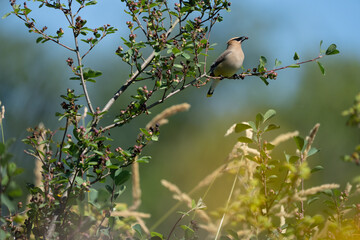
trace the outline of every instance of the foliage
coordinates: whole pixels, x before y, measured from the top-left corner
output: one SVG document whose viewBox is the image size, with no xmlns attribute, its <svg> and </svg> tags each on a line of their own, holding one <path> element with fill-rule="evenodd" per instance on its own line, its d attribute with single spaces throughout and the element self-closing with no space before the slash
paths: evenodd
<svg viewBox="0 0 360 240">
<path fill-rule="evenodd" d="M 220 177 L 233 176 L 233 183 L 226 204 L 211 212 L 197 212 L 196 218 L 192 217 L 191 222 L 199 222 L 195 227 L 188 225 L 194 231 L 198 228 L 205 229 L 209 235 L 207 239 L 356 239 L 360 232 L 359 223 L 360 212 L 358 198 L 360 191 L 360 185 L 352 186 L 349 182 L 343 191 L 338 190 L 339 184 L 326 184 L 305 188 L 305 183 L 317 172 L 323 169 L 321 165 L 310 167 L 310 157 L 319 151 L 312 146 L 320 125 L 317 123 L 306 138 L 300 137 L 297 131 L 278 135 L 271 141 L 267 140 L 269 132 L 279 129 L 278 125 L 269 122 L 275 114 L 275 110 L 269 110 L 264 114 L 257 114 L 255 121 L 242 122 L 233 125 L 226 134 L 241 134 L 229 155 L 228 161 L 198 183 L 194 190 L 208 185 L 207 193 L 213 184 Z M 175 194 L 174 198 L 186 203 L 190 208 L 190 195 L 182 192 L 169 183 L 163 181 L 163 185 Z M 294 140 L 293 154 L 284 153 L 282 160 L 274 156 L 281 143 L 289 140 Z M 312 205 L 317 205 L 316 210 L 312 209 Z"/>
<path fill-rule="evenodd" d="M 308 239 L 312 238 L 341 239 L 347 237 L 354 238 L 360 231 L 357 225 L 359 210 L 357 206 L 349 202 L 349 197 L 355 197 L 360 191 L 359 185 L 355 189 L 349 184 L 343 192 L 338 191 L 339 184 L 326 184 L 305 189 L 304 184 L 312 175 L 324 167 L 318 165 L 310 169 L 309 157 L 318 152 L 312 145 L 320 125 L 316 124 L 307 137 L 303 138 L 297 135 L 298 132 L 281 135 L 271 141 L 266 140 L 267 133 L 280 127 L 268 122 L 275 114 L 275 110 L 270 110 L 263 114 L 258 114 L 255 121 L 244 122 L 236 125 L 234 129 L 237 133 L 246 132 L 246 136 L 238 137 L 239 144 L 235 145 L 235 155 L 233 154 L 228 165 L 229 173 L 236 175 L 238 186 L 225 209 L 220 209 L 215 214 L 220 217 L 222 213 L 226 218 L 227 226 L 232 229 L 228 234 L 235 239 L 267 239 Z M 296 146 L 293 154 L 284 153 L 283 159 L 274 158 L 273 153 L 280 142 L 293 138 Z M 328 212 L 324 215 L 318 210 L 313 214 L 309 209 L 311 204 L 316 204 L 317 201 L 323 201 L 326 207 L 321 210 Z"/>
<path fill-rule="evenodd" d="M 126 238 L 145 239 L 150 235 L 155 239 L 164 239 L 160 233 L 150 232 L 142 222 L 143 214 L 125 206 L 118 199 L 125 190 L 125 184 L 131 176 L 129 166 L 149 162 L 150 156 L 140 156 L 150 142 L 158 141 L 161 119 L 146 127 L 140 128 L 132 146 L 125 150 L 109 137 L 110 130 L 124 125 L 142 114 L 150 114 L 150 109 L 191 86 L 200 87 L 206 84 L 211 78 L 206 71 L 208 51 L 212 50 L 209 39 L 213 26 L 222 20 L 221 12 L 229 9 L 231 4 L 227 0 L 205 1 L 180 1 L 171 6 L 164 0 L 122 1 L 131 20 L 125 22 L 130 34 L 121 38 L 124 46 L 119 46 L 115 52 L 129 68 L 128 78 L 117 89 L 102 108 L 93 106 L 87 87 L 88 82 L 95 83 L 101 72 L 85 66 L 84 59 L 107 35 L 116 33 L 117 29 L 107 24 L 95 28 L 89 27 L 80 14 L 86 8 L 98 4 L 93 0 L 60 1 L 48 0 L 34 0 L 33 6 L 60 11 L 68 22 L 68 28 L 60 28 L 54 33 L 47 33 L 47 26 L 41 26 L 31 17 L 32 11 L 27 2 L 18 5 L 15 0 L 11 0 L 12 12 L 4 16 L 13 15 L 23 21 L 30 32 L 38 35 L 36 43 L 52 42 L 74 54 L 65 61 L 73 73 L 69 80 L 79 81 L 83 91 L 80 95 L 70 88 L 62 97 L 62 112 L 55 114 L 63 123 L 63 127 L 53 130 L 40 125 L 29 129 L 29 136 L 22 141 L 32 148 L 25 152 L 41 163 L 38 170 L 40 183 L 28 185 L 30 196 L 24 212 L 17 212 L 11 201 L 20 194 L 12 178 L 22 171 L 11 162 L 7 150 L 9 143 L 0 145 L 2 172 L 2 202 L 9 211 L 9 215 L 3 219 L 2 239 L 10 236 L 22 239 L 122 239 Z M 286 161 L 281 166 L 269 156 L 275 145 L 263 141 L 263 134 L 279 127 L 273 124 L 262 126 L 276 113 L 272 110 L 256 116 L 256 121 L 239 124 L 235 127 L 236 132 L 252 131 L 254 135 L 238 137 L 241 144 L 255 144 L 259 154 L 245 154 L 242 159 L 255 167 L 251 170 L 243 169 L 249 177 L 249 185 L 244 189 L 248 195 L 256 193 L 258 199 L 250 206 L 248 201 L 237 199 L 239 206 L 243 205 L 254 212 L 237 213 L 236 206 L 228 202 L 225 213 L 235 219 L 233 225 L 243 225 L 235 216 L 248 218 L 251 229 L 258 229 L 255 234 L 277 236 L 270 214 L 283 206 L 288 213 L 299 214 L 298 220 L 293 215 L 288 227 L 281 226 L 289 235 L 306 236 L 313 233 L 314 227 L 321 223 L 320 217 L 307 217 L 303 207 L 305 197 L 302 183 L 311 174 L 306 159 L 317 151 L 311 147 L 313 136 L 308 140 L 296 138 L 299 154 L 291 156 L 286 155 Z M 289 68 L 298 68 L 302 64 L 316 61 L 324 75 L 324 68 L 318 60 L 324 56 L 337 54 L 336 44 L 332 44 L 316 58 L 277 68 L 282 63 L 277 59 L 273 70 L 266 70 L 266 57 L 260 56 L 259 66 L 233 77 L 243 79 L 249 76 L 258 76 L 267 85 L 267 79 L 276 79 L 277 71 Z M 133 85 L 138 86 L 126 108 L 117 111 L 117 116 L 110 116 L 113 124 L 107 125 L 102 121 L 116 101 Z M 284 167 L 286 174 L 284 184 L 278 186 L 272 185 L 272 180 L 279 177 L 271 172 Z M 186 239 L 196 238 L 194 227 L 183 225 Z M 203 209 L 203 203 L 191 205 L 191 210 L 182 216 Z M 67 45 L 64 38 L 70 36 L 75 41 L 73 46 Z M 294 61 L 299 61 L 299 56 L 295 52 Z M 85 100 L 86 106 L 79 104 L 80 100 Z M 145 41 L 138 40 L 141 33 Z M 145 80 L 150 87 L 142 85 Z M 299 211 L 294 204 L 302 206 Z M 231 161 L 232 165 L 242 161 Z"/>
<path fill-rule="evenodd" d="M 360 93 L 355 96 L 354 104 L 347 110 L 343 111 L 343 115 L 348 117 L 347 125 L 351 126 L 360 127 Z M 357 145 L 354 152 L 350 155 L 346 155 L 343 157 L 344 161 L 353 162 L 357 164 L 358 166 L 360 163 L 360 145 Z M 357 181 L 360 181 L 360 179 L 357 179 Z"/>
</svg>

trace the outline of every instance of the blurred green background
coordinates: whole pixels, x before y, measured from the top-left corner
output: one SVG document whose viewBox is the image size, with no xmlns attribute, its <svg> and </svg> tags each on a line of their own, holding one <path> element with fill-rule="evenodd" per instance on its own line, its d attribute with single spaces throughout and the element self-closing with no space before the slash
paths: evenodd
<svg viewBox="0 0 360 240">
<path fill-rule="evenodd" d="M 318 122 L 321 126 L 314 145 L 321 151 L 309 161 L 311 165 L 323 165 L 325 170 L 315 174 L 310 184 L 339 183 L 343 186 L 360 173 L 360 168 L 340 160 L 342 155 L 351 153 L 355 145 L 360 142 L 358 129 L 347 127 L 341 112 L 349 107 L 360 87 L 360 48 L 358 24 L 360 20 L 360 1 L 350 0 L 345 2 L 320 0 L 316 1 L 248 1 L 232 1 L 231 12 L 223 13 L 224 21 L 215 25 L 210 42 L 218 44 L 210 54 L 208 65 L 226 48 L 225 43 L 230 37 L 247 35 L 250 39 L 243 44 L 245 55 L 244 69 L 257 67 L 259 56 L 267 56 L 270 68 L 277 57 L 285 65 L 293 63 L 292 57 L 295 51 L 300 55 L 300 61 L 316 57 L 319 51 L 319 41 L 324 40 L 323 49 L 336 42 L 341 55 L 330 56 L 321 60 L 326 69 L 326 75 L 322 76 L 315 62 L 304 65 L 299 69 L 289 69 L 279 72 L 278 78 L 266 86 L 258 78 L 247 78 L 243 81 L 226 80 L 219 85 L 212 98 L 206 98 L 207 86 L 199 89 L 191 88 L 152 110 L 153 115 L 143 115 L 129 124 L 112 131 L 115 144 L 124 148 L 133 144 L 139 128 L 144 126 L 157 113 L 171 105 L 186 102 L 192 105 L 190 111 L 178 114 L 170 119 L 170 123 L 161 127 L 160 141 L 147 147 L 145 154 L 152 155 L 151 163 L 140 165 L 143 196 L 140 211 L 151 213 L 152 217 L 147 222 L 149 227 L 176 203 L 169 192 L 161 186 L 160 179 L 166 179 L 176 184 L 185 192 L 189 191 L 203 178 L 223 163 L 236 141 L 236 136 L 223 137 L 226 131 L 233 123 L 254 119 L 256 113 L 272 108 L 278 112 L 273 122 L 282 126 L 275 134 L 298 130 L 303 137 Z M 20 141 L 27 136 L 26 128 L 35 126 L 42 121 L 46 127 L 56 129 L 63 125 L 53 114 L 60 110 L 61 96 L 69 87 L 81 92 L 78 82 L 68 81 L 72 73 L 64 61 L 72 54 L 50 42 L 40 45 L 35 43 L 37 36 L 29 33 L 22 22 L 13 15 L 0 21 L 0 99 L 6 108 L 4 124 L 6 139 L 17 138 L 11 149 L 15 161 L 26 171 L 16 179 L 24 186 L 33 179 L 33 159 L 23 153 L 26 146 Z M 120 0 L 100 1 L 98 5 L 84 10 L 81 16 L 88 19 L 88 25 L 94 27 L 109 23 L 120 30 L 116 34 L 111 35 L 98 45 L 85 61 L 85 65 L 103 72 L 96 85 L 89 84 L 90 93 L 93 98 L 93 105 L 102 107 L 126 78 L 128 69 L 115 54 L 116 47 L 122 44 L 120 36 L 127 34 L 126 19 L 123 13 L 124 5 Z M 37 21 L 40 26 L 46 25 L 52 33 L 60 27 L 67 29 L 64 18 L 48 9 L 34 9 L 32 17 L 38 16 Z M 205 202 L 210 208 L 224 204 L 231 186 L 227 179 L 216 182 Z M 117 101 L 109 115 L 114 115 L 118 109 L 127 104 L 129 95 L 135 93 L 134 86 L 128 90 L 129 94 Z M 179 216 L 175 213 L 160 227 L 166 232 Z M 11 10 L 7 1 L 0 1 L 0 16 Z M 295 150 L 295 144 L 291 141 L 278 152 Z M 131 193 L 129 187 L 122 200 L 131 203 Z M 194 198 L 202 196 L 203 192 L 199 192 Z M 72 43 L 69 37 L 68 44 Z"/>
</svg>

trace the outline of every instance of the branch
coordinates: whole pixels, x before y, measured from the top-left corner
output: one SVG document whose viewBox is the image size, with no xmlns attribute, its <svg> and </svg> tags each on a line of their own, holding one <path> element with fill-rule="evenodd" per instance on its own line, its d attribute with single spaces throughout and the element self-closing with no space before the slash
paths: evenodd
<svg viewBox="0 0 360 240">
<path fill-rule="evenodd" d="M 269 70 L 262 72 L 244 73 L 238 74 L 240 75 L 235 75 L 227 79 L 237 79 L 242 78 L 242 79 L 247 76 L 260 76 L 269 73 L 274 72 L 288 68 L 292 68 L 295 65 L 299 65 L 299 66 L 306 63 L 315 61 L 324 57 L 324 55 L 319 55 L 318 57 L 308 60 L 294 64 L 289 65 L 282 67 L 277 68 L 270 70 Z M 212 77 L 210 78 L 217 79 L 221 79 L 221 77 Z"/>
<path fill-rule="evenodd" d="M 204 77 L 208 77 L 207 76 L 206 74 L 202 74 L 202 75 L 193 80 L 180 88 L 174 90 L 170 93 L 162 98 L 153 103 L 146 108 L 147 110 L 152 108 L 162 103 L 167 99 L 184 90 L 195 83 L 195 82 Z M 128 119 L 111 124 L 101 129 L 101 131 L 106 131 L 118 126 L 120 126 L 140 115 L 143 112 L 132 115 L 130 119 Z"/>
<path fill-rule="evenodd" d="M 155 50 L 154 50 L 141 66 L 140 70 L 137 70 L 132 76 L 132 77 L 127 80 L 124 85 L 121 86 L 121 87 L 108 102 L 102 110 L 101 113 L 108 111 L 110 108 L 122 93 L 132 84 L 135 80 L 148 66 L 154 58 L 155 56 Z M 168 37 L 170 33 L 174 30 L 175 26 L 179 23 L 180 19 L 178 17 L 166 33 L 166 37 Z"/>
<path fill-rule="evenodd" d="M 162 103 L 167 99 L 184 90 L 202 78 L 207 77 L 205 78 L 212 79 L 224 79 L 224 77 L 215 77 L 207 75 L 205 71 L 203 74 L 181 87 L 172 91 L 172 92 L 160 99 L 150 105 L 146 108 L 147 110 L 152 108 Z M 286 66 L 262 72 L 246 73 L 242 73 L 231 77 L 227 77 L 227 79 L 243 79 L 247 76 L 259 76 L 263 75 L 267 73 L 273 72 L 288 68 L 291 68 L 292 65 L 288 65 Z M 131 116 L 131 118 L 111 124 L 101 129 L 102 131 L 106 131 L 118 126 L 120 126 L 140 115 L 143 112 L 141 112 Z M 297 63 L 297 65 L 301 65 L 306 63 L 315 61 L 323 57 L 323 55 L 321 55 L 317 57 L 316 58 Z"/>
<path fill-rule="evenodd" d="M 75 31 L 74 21 L 74 17 L 71 13 L 72 24 L 73 28 L 73 32 L 75 43 L 76 50 L 75 50 L 79 68 L 80 72 L 80 75 L 81 83 L 88 106 L 91 113 L 94 114 L 95 112 L 91 103 L 87 89 L 86 84 L 86 82 L 84 78 L 83 71 L 82 63 L 82 59 L 80 55 L 78 41 L 78 36 L 76 32 Z"/>
<path fill-rule="evenodd" d="M 92 44 L 86 53 L 82 55 L 84 56 L 81 57 L 83 60 L 85 56 L 97 45 L 98 45 L 99 42 L 106 36 L 107 36 L 107 32 L 105 31 L 104 30 L 103 34 L 96 44 Z"/>
<path fill-rule="evenodd" d="M 30 22 L 27 16 L 28 15 L 25 15 L 26 19 L 22 17 L 18 14 L 15 14 L 17 17 L 27 23 L 27 25 L 30 29 L 36 33 L 41 34 L 44 39 L 52 41 L 57 44 L 71 51 L 75 51 L 76 50 L 63 44 L 59 42 L 59 39 L 55 39 L 51 37 L 46 34 L 45 34 L 43 30 L 38 30 L 40 29 L 36 28 L 34 22 Z M 13 8 L 15 11 L 14 7 Z"/>
</svg>

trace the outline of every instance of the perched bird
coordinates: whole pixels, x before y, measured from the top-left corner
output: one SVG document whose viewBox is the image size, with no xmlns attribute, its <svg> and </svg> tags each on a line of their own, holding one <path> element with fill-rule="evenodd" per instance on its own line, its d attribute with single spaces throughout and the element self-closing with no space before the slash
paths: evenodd
<svg viewBox="0 0 360 240">
<path fill-rule="evenodd" d="M 227 43 L 227 48 L 216 60 L 210 67 L 210 76 L 227 78 L 225 77 L 232 77 L 241 67 L 243 63 L 244 59 L 244 54 L 241 46 L 242 42 L 249 38 L 245 36 L 240 37 L 235 37 L 230 39 Z M 219 79 L 213 79 L 211 86 L 207 94 L 207 97 L 212 97 L 214 90 L 217 85 L 221 80 Z"/>
</svg>

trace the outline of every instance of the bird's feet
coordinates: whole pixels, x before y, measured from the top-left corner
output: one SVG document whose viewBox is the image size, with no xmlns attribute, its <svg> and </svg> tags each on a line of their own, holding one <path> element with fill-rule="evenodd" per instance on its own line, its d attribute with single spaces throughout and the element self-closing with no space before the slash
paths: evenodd
<svg viewBox="0 0 360 240">
<path fill-rule="evenodd" d="M 240 76 L 237 74 L 235 74 L 231 77 L 234 79 L 240 79 Z"/>
<path fill-rule="evenodd" d="M 243 80 L 244 79 L 244 75 L 242 74 L 235 74 L 231 77 L 234 79 L 242 79 Z"/>
</svg>

